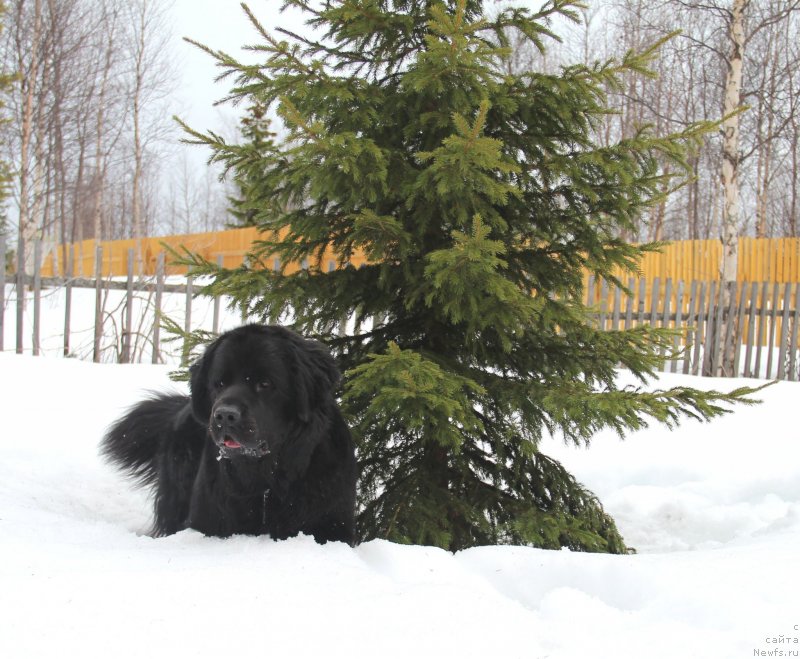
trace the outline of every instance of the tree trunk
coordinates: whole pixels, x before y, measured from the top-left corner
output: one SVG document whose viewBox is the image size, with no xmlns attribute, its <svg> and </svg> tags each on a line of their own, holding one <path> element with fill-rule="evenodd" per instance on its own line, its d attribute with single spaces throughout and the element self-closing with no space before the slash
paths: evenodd
<svg viewBox="0 0 800 659">
<path fill-rule="evenodd" d="M 102 222 L 103 201 L 105 182 L 106 166 L 103 149 L 103 144 L 105 136 L 105 103 L 109 77 L 113 61 L 114 49 L 114 35 L 116 23 L 116 17 L 111 18 L 107 17 L 107 23 L 106 27 L 108 31 L 105 58 L 100 87 L 96 119 L 95 154 L 96 179 L 94 193 L 93 216 L 94 237 L 97 242 L 101 241 L 103 237 Z"/>
<path fill-rule="evenodd" d="M 132 193 L 132 237 L 136 239 L 135 248 L 135 260 L 139 277 L 143 274 L 141 239 L 143 235 L 142 208 L 142 193 L 143 151 L 140 122 L 141 118 L 141 103 L 144 86 L 146 47 L 147 20 L 149 9 L 147 0 L 141 0 L 140 4 L 136 7 L 138 24 L 134 33 L 136 40 L 134 47 L 134 87 L 132 95 L 132 106 L 134 154 L 133 188 Z"/>
<path fill-rule="evenodd" d="M 25 256 L 24 260 L 26 273 L 32 267 L 27 256 L 36 232 L 35 219 L 31 214 L 30 196 L 31 192 L 30 150 L 33 135 L 34 101 L 39 64 L 39 50 L 42 27 L 42 0 L 35 0 L 33 33 L 30 44 L 30 58 L 26 73 L 25 63 L 20 61 L 19 70 L 23 76 L 24 97 L 21 132 L 19 179 L 20 189 L 18 228 L 18 253 Z M 18 25 L 22 25 L 22 20 L 18 18 Z M 20 59 L 24 51 L 20 48 Z M 18 11 L 22 11 L 21 4 Z"/>
<path fill-rule="evenodd" d="M 725 117 L 723 124 L 723 157 L 721 177 L 724 197 L 722 219 L 722 243 L 723 251 L 720 277 L 723 290 L 723 309 L 729 309 L 731 293 L 737 279 L 738 261 L 738 242 L 740 226 L 739 185 L 738 179 L 739 157 L 739 114 L 731 115 L 741 106 L 742 92 L 742 75 L 745 38 L 744 27 L 744 14 L 750 0 L 733 0 L 730 19 L 729 36 L 731 47 L 725 89 L 723 113 Z M 734 352 L 737 347 L 737 341 L 732 341 L 730 350 L 724 351 L 724 341 L 716 348 L 722 358 L 717 361 L 721 366 L 722 373 L 717 374 L 733 375 Z M 735 323 L 737 318 L 725 318 L 724 323 Z"/>
</svg>

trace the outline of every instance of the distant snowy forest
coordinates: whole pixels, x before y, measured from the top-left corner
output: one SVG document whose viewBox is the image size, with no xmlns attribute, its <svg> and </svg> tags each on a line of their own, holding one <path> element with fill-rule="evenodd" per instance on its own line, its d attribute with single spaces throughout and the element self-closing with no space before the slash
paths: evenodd
<svg viewBox="0 0 800 659">
<path fill-rule="evenodd" d="M 217 180 L 218 171 L 200 170 L 180 141 L 180 130 L 170 117 L 179 110 L 173 96 L 178 75 L 174 55 L 174 34 L 182 34 L 161 0 L 9 0 L 0 37 L 3 72 L 17 77 L 3 94 L 7 122 L 0 125 L 0 156 L 12 173 L 5 213 L 10 234 L 21 228 L 27 239 L 37 236 L 54 243 L 96 237 L 107 239 L 213 230 L 235 220 L 227 212 L 229 189 Z M 656 3 L 639 0 L 595 0 L 575 9 L 577 21 L 551 25 L 560 40 L 545 39 L 543 53 L 519 42 L 512 65 L 518 70 L 555 71 L 563 65 L 622 58 L 628 50 L 640 51 L 680 30 L 662 45 L 653 64 L 654 77 L 627 75 L 621 88 L 609 89 L 609 105 L 619 110 L 596 128 L 598 141 L 607 143 L 634 135 L 639 125 L 652 124 L 662 133 L 678 131 L 697 120 L 721 120 L 725 103 L 726 80 L 734 54 L 732 27 L 734 4 L 743 7 L 741 103 L 750 108 L 740 115 L 739 182 L 741 189 L 740 235 L 793 236 L 800 234 L 800 167 L 800 2 L 793 0 L 668 0 Z M 724 204 L 722 185 L 723 137 L 721 129 L 706 140 L 690 162 L 696 179 L 652 209 L 630 240 L 719 238 Z M 281 24 L 281 15 L 266 4 L 253 4 L 253 9 L 270 28 Z M 199 126 L 238 140 L 241 133 L 235 123 L 227 126 Z M 537 8 L 541 2 L 499 2 Z M 209 57 L 208 79 L 217 74 Z"/>
</svg>

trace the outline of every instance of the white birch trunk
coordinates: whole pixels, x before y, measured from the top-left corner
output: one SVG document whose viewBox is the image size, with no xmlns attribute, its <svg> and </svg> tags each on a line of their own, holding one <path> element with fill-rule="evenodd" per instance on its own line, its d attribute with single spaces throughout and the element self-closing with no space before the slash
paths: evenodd
<svg viewBox="0 0 800 659">
<path fill-rule="evenodd" d="M 141 239 L 143 235 L 142 208 L 142 187 L 143 157 L 142 139 L 140 126 L 141 116 L 141 105 L 145 73 L 146 42 L 147 22 L 149 9 L 147 0 L 142 0 L 137 8 L 138 12 L 137 20 L 138 24 L 135 29 L 134 60 L 134 87 L 132 96 L 134 140 L 134 163 L 132 201 L 132 237 L 136 239 L 135 254 L 136 269 L 139 276 L 143 274 Z"/>
<path fill-rule="evenodd" d="M 737 279 L 738 261 L 738 241 L 740 229 L 740 209 L 738 171 L 739 167 L 739 115 L 728 116 L 741 106 L 742 88 L 743 58 L 745 42 L 744 16 L 749 0 L 732 0 L 729 36 L 731 46 L 725 90 L 723 113 L 726 117 L 723 123 L 723 157 L 721 177 L 723 192 L 722 233 L 722 243 L 723 251 L 720 276 L 722 286 L 724 290 L 723 302 L 725 310 L 730 307 L 731 290 Z M 730 351 L 724 351 L 724 344 L 716 347 L 721 358 L 717 361 L 724 375 L 733 375 L 733 352 L 737 348 L 735 340 Z M 735 322 L 736 318 L 728 318 L 726 322 Z"/>
<path fill-rule="evenodd" d="M 116 18 L 108 18 L 107 27 L 108 33 L 104 65 L 100 88 L 96 121 L 95 160 L 97 171 L 97 178 L 93 211 L 93 224 L 94 238 L 97 243 L 101 242 L 103 238 L 102 216 L 105 185 L 106 166 L 103 149 L 105 134 L 105 105 L 108 82 L 112 64 L 115 26 Z"/>
<path fill-rule="evenodd" d="M 32 249 L 37 229 L 31 206 L 31 184 L 30 153 L 33 135 L 34 101 L 39 64 L 39 50 L 42 28 L 42 0 L 34 0 L 34 20 L 30 54 L 29 66 L 25 67 L 21 60 L 19 70 L 23 72 L 27 69 L 27 75 L 22 117 L 19 173 L 20 189 L 18 228 L 18 253 L 23 254 L 26 272 L 32 275 Z"/>
</svg>

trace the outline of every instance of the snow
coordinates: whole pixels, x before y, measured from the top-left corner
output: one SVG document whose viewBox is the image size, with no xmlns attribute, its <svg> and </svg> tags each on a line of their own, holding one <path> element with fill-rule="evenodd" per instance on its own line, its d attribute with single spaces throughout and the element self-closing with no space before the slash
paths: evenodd
<svg viewBox="0 0 800 659">
<path fill-rule="evenodd" d="M 95 304 L 96 290 L 88 288 L 73 288 L 70 322 L 70 356 L 86 360 L 92 360 L 94 342 Z M 41 299 L 40 355 L 51 357 L 62 356 L 64 348 L 63 336 L 65 317 L 66 297 L 65 288 L 43 289 Z M 102 311 L 104 319 L 101 347 L 101 362 L 116 362 L 121 349 L 126 292 L 122 290 L 106 290 L 103 296 Z M 154 293 L 137 292 L 133 295 L 132 314 L 132 330 L 134 335 L 132 349 L 134 361 L 152 362 L 152 346 L 149 340 L 152 334 L 154 299 Z M 4 330 L 4 347 L 12 351 L 16 345 L 16 287 L 7 284 L 5 297 L 6 303 Z M 180 326 L 184 325 L 186 301 L 185 293 L 163 293 L 161 312 Z M 213 301 L 201 296 L 192 301 L 192 329 L 213 329 Z M 23 318 L 23 346 L 26 354 L 32 354 L 34 314 L 34 296 L 32 291 L 26 291 Z M 161 332 L 161 358 L 174 365 L 180 361 L 181 342 L 168 342 L 169 335 Z M 227 297 L 220 307 L 221 328 L 230 329 L 240 323 L 240 314 L 228 308 Z M 166 279 L 167 284 L 186 285 L 185 277 L 173 276 Z M 202 286 L 205 280 L 199 277 L 195 281 L 195 290 Z"/>
<path fill-rule="evenodd" d="M 100 460 L 96 448 L 106 426 L 148 390 L 181 390 L 183 386 L 168 381 L 169 366 L 92 364 L 75 360 L 0 354 L 0 398 L 3 414 L 0 454 L 0 657 L 12 657 L 366 657 L 641 658 L 800 656 L 800 431 L 794 406 L 800 403 L 800 383 L 779 383 L 758 394 L 764 403 L 705 425 L 688 421 L 672 432 L 658 425 L 620 439 L 613 433 L 599 434 L 588 449 L 565 446 L 558 438 L 544 441 L 543 451 L 559 459 L 600 497 L 637 555 L 609 556 L 516 547 L 479 547 L 453 555 L 440 549 L 372 541 L 354 549 L 335 542 L 322 547 L 306 536 L 280 542 L 262 537 L 207 538 L 191 530 L 156 540 L 143 535 L 150 519 L 148 498 Z M 690 385 L 724 390 L 747 382 L 665 375 L 654 386 Z"/>
</svg>

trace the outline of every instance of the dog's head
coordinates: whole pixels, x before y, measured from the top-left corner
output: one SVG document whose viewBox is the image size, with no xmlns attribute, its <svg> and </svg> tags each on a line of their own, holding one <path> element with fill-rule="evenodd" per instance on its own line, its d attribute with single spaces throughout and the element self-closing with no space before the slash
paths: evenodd
<svg viewBox="0 0 800 659">
<path fill-rule="evenodd" d="M 339 372 L 328 350 L 316 341 L 307 340 L 284 328 L 272 326 L 247 325 L 225 333 L 208 346 L 203 356 L 192 366 L 190 381 L 193 416 L 207 427 L 213 440 L 224 457 L 262 457 L 275 450 L 299 427 L 311 423 L 316 410 L 332 403 L 334 389 L 339 379 Z"/>
</svg>

